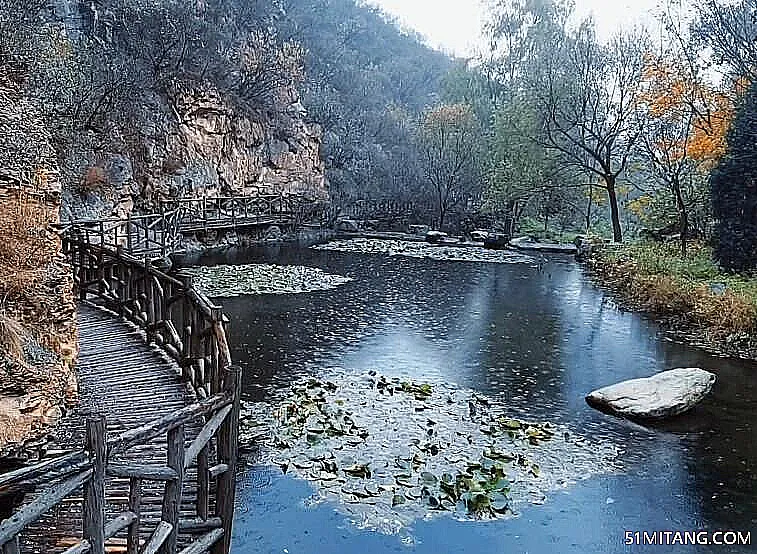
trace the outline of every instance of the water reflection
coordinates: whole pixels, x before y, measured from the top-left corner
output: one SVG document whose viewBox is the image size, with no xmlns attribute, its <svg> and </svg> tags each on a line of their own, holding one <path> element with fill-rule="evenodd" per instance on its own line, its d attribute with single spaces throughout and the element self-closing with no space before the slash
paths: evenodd
<svg viewBox="0 0 757 554">
<path fill-rule="evenodd" d="M 245 297 L 223 301 L 232 322 L 230 337 L 234 357 L 245 367 L 245 390 L 249 399 L 264 400 L 299 376 L 338 367 L 452 382 L 498 397 L 520 417 L 555 420 L 623 446 L 622 475 L 589 480 L 551 498 L 545 506 L 531 508 L 515 520 L 471 525 L 444 520 L 418 523 L 412 531 L 414 545 L 356 529 L 328 506 L 305 508 L 301 501 L 311 493 L 308 484 L 273 475 L 267 484 L 243 487 L 234 544 L 237 552 L 372 552 L 412 551 L 417 552 L 624 552 L 623 531 L 723 529 L 750 531 L 757 542 L 757 433 L 753 422 L 757 401 L 757 373 L 755 364 L 719 358 L 660 338 L 656 325 L 637 315 L 622 312 L 568 260 L 555 259 L 542 266 L 459 263 L 281 248 L 275 252 L 258 250 L 205 258 L 206 263 L 267 261 L 308 265 L 356 279 L 336 290 L 296 296 Z M 619 381 L 678 366 L 699 366 L 719 374 L 713 394 L 691 413 L 649 429 L 594 412 L 582 399 L 589 390 Z M 666 552 L 711 552 L 712 547 L 665 547 Z M 748 552 L 751 547 L 718 547 L 717 552 Z M 661 547 L 633 547 L 634 552 L 659 552 Z M 245 477 L 251 484 L 260 472 L 252 468 Z"/>
</svg>

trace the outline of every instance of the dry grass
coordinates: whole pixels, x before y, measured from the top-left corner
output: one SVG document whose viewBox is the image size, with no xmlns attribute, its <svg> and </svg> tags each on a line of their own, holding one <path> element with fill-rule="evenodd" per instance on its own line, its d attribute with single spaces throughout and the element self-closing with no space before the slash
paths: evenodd
<svg viewBox="0 0 757 554">
<path fill-rule="evenodd" d="M 50 219 L 49 209 L 23 194 L 16 198 L 5 198 L 0 205 L 0 291 L 3 304 L 8 301 L 19 300 L 32 293 L 43 277 L 45 268 L 52 260 L 55 254 L 55 242 L 48 237 L 46 229 Z"/>
<path fill-rule="evenodd" d="M 686 322 L 690 327 L 703 329 L 710 337 L 724 339 L 731 335 L 740 333 L 757 334 L 757 279 L 725 274 L 712 262 L 710 249 L 703 244 L 693 244 L 687 257 L 682 259 L 676 245 L 649 243 L 635 243 L 600 255 L 592 261 L 593 268 L 603 281 L 616 290 L 633 306 L 654 315 Z"/>
<path fill-rule="evenodd" d="M 22 361 L 24 357 L 23 346 L 25 333 L 22 325 L 17 320 L 2 313 L 0 316 L 0 353 L 4 354 L 7 358 L 18 361 Z"/>
</svg>

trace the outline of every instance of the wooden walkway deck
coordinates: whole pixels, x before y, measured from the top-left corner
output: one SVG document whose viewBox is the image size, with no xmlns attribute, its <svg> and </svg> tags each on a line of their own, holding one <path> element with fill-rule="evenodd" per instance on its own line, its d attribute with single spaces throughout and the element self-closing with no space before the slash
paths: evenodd
<svg viewBox="0 0 757 554">
<path fill-rule="evenodd" d="M 112 437 L 145 423 L 173 413 L 197 400 L 179 374 L 177 364 L 155 348 L 147 345 L 140 331 L 108 312 L 87 303 L 79 305 L 80 354 L 77 365 L 81 400 L 76 409 L 67 415 L 55 433 L 50 458 L 81 447 L 85 440 L 85 423 L 87 418 L 99 414 L 106 416 L 108 435 Z M 61 552 L 78 542 L 82 523 L 82 495 L 75 495 L 53 509 L 28 530 L 22 542 L 22 552 Z M 184 524 L 179 539 L 180 546 L 197 538 L 192 532 L 205 533 L 211 528 L 208 523 L 196 522 L 197 467 L 190 467 L 185 476 L 180 514 Z M 142 485 L 141 520 L 142 540 L 148 539 L 161 519 L 164 484 L 156 481 L 144 481 Z M 164 435 L 148 444 L 132 448 L 117 458 L 119 463 L 137 465 L 166 466 L 167 441 Z M 106 511 L 108 520 L 129 509 L 129 478 L 108 477 L 106 485 L 109 493 Z M 202 428 L 202 422 L 196 420 L 185 425 L 185 447 L 195 439 Z M 107 552 L 126 552 L 126 541 L 122 533 L 106 542 Z"/>
</svg>

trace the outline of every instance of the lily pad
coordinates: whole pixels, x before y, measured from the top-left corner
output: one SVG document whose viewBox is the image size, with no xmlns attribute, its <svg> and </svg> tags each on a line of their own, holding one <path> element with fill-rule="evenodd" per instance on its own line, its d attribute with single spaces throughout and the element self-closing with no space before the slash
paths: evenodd
<svg viewBox="0 0 757 554">
<path fill-rule="evenodd" d="M 429 472 L 425 471 L 420 473 L 421 482 L 425 485 L 430 486 L 437 485 L 438 479 L 435 475 Z"/>
</svg>

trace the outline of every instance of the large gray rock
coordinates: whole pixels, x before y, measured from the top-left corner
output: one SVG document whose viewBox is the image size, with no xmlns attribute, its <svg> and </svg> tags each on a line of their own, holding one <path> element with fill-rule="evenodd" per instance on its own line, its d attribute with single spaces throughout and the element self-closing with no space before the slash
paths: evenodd
<svg viewBox="0 0 757 554">
<path fill-rule="evenodd" d="M 630 418 L 653 419 L 674 416 L 689 410 L 702 400 L 710 391 L 716 379 L 714 374 L 698 368 L 679 368 L 662 372 L 650 377 L 630 380 L 596 390 L 590 393 L 586 398 L 588 404 L 603 411 Z"/>
</svg>

